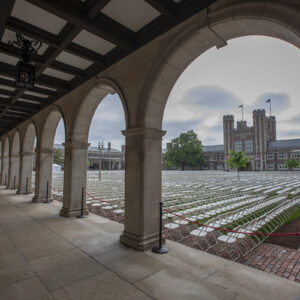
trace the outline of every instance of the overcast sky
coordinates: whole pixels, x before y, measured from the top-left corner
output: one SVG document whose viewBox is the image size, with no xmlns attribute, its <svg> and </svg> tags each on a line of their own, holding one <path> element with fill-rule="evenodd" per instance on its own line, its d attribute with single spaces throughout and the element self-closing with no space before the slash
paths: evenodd
<svg viewBox="0 0 300 300">
<path fill-rule="evenodd" d="M 222 118 L 224 114 L 233 114 L 236 120 L 241 120 L 241 110 L 237 106 L 244 104 L 244 115 L 248 125 L 252 125 L 252 110 L 260 108 L 266 109 L 267 116 L 269 113 L 269 105 L 264 102 L 271 97 L 272 103 L 272 115 L 276 115 L 277 123 L 277 139 L 300 138 L 300 53 L 299 49 L 287 43 L 277 39 L 255 36 L 230 40 L 227 46 L 220 49 L 212 48 L 195 60 L 178 79 L 169 97 L 165 111 L 163 127 L 167 132 L 164 138 L 164 144 L 181 133 L 193 129 L 205 145 L 222 144 L 223 140 Z M 116 94 L 105 98 L 98 107 L 91 124 L 89 140 L 93 145 L 97 145 L 99 139 L 103 139 L 106 146 L 108 141 L 112 141 L 112 146 L 119 150 L 124 143 L 124 139 L 120 131 L 126 127 L 122 105 Z M 64 141 L 64 129 L 61 123 L 57 130 L 55 143 L 60 143 Z"/>
</svg>

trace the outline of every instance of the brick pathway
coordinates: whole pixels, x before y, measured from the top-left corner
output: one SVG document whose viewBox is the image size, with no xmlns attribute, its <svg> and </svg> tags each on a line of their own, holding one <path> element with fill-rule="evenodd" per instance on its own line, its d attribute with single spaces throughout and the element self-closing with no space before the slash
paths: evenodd
<svg viewBox="0 0 300 300">
<path fill-rule="evenodd" d="M 249 266 L 278 276 L 283 277 L 296 282 L 300 283 L 300 251 L 271 244 L 267 243 L 263 243 L 244 258 L 239 260 L 239 262 Z"/>
</svg>

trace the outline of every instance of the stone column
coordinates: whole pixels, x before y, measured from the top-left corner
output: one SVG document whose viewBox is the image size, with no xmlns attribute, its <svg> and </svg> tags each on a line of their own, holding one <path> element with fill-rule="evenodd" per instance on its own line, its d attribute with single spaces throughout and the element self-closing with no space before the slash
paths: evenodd
<svg viewBox="0 0 300 300">
<path fill-rule="evenodd" d="M 161 200 L 161 146 L 162 137 L 166 131 L 142 128 L 134 128 L 122 132 L 126 137 L 125 176 L 125 214 L 124 231 L 120 238 L 121 242 L 131 247 L 141 251 L 145 251 L 158 243 L 159 225 L 159 203 Z"/>
<path fill-rule="evenodd" d="M 40 202 L 53 201 L 51 188 L 52 184 L 52 176 L 53 154 L 53 149 L 47 148 L 37 148 L 36 151 L 35 177 L 35 192 L 32 201 L 37 203 Z M 47 193 L 47 181 L 48 183 L 48 196 Z"/>
<path fill-rule="evenodd" d="M 32 180 L 33 160 L 33 152 L 21 152 L 20 155 L 20 164 L 19 183 L 19 187 L 17 193 L 20 194 L 28 194 L 32 193 Z"/>
<path fill-rule="evenodd" d="M 8 179 L 8 183 L 7 188 L 10 189 L 15 189 L 18 187 L 19 179 L 19 169 L 20 155 L 18 154 L 10 154 L 9 157 L 9 164 Z"/>
<path fill-rule="evenodd" d="M 1 185 L 5 185 L 6 186 L 8 182 L 8 177 L 9 157 L 8 155 L 4 155 L 2 156 L 2 160 L 1 177 Z"/>
<path fill-rule="evenodd" d="M 80 215 L 81 210 L 82 196 L 82 187 L 86 193 L 87 170 L 87 166 L 88 148 L 90 144 L 86 143 L 72 142 L 65 142 L 64 178 L 64 182 L 63 205 L 60 214 L 65 217 L 74 217 Z M 83 206 L 84 214 L 88 214 L 88 211 L 86 207 L 86 195 L 84 192 L 84 202 Z"/>
</svg>

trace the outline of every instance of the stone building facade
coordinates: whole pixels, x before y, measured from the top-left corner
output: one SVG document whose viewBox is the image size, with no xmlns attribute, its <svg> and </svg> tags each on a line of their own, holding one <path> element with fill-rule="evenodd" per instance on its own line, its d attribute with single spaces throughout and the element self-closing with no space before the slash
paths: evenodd
<svg viewBox="0 0 300 300">
<path fill-rule="evenodd" d="M 104 170 L 123 170 L 125 167 L 125 146 L 122 146 L 122 147 L 121 151 L 117 149 L 111 147 L 111 143 L 109 141 L 108 143 L 108 147 L 106 148 L 101 149 L 101 169 Z M 89 146 L 88 149 L 88 153 L 89 169 L 96 170 L 100 169 L 99 168 L 100 160 L 100 151 L 98 147 L 93 146 Z M 64 153 L 64 146 L 61 144 L 55 144 L 53 148 L 57 149 L 63 153 Z"/>
<path fill-rule="evenodd" d="M 111 143 L 109 142 L 107 148 L 105 148 L 101 149 L 101 169 L 104 170 L 120 170 L 125 168 L 125 146 L 122 146 L 122 150 L 120 151 L 116 149 L 111 147 Z M 99 169 L 100 159 L 100 151 L 98 147 L 89 146 L 88 151 L 88 159 L 90 163 L 90 169 L 94 169 L 98 170 Z"/>
<path fill-rule="evenodd" d="M 248 127 L 246 121 L 238 121 L 235 128 L 234 115 L 227 115 L 223 116 L 223 129 L 224 145 L 203 146 L 203 154 L 207 165 L 207 169 L 219 170 L 222 169 L 227 169 L 226 162 L 230 150 L 237 151 L 235 152 L 243 151 L 250 159 L 246 169 L 255 171 L 270 170 L 286 170 L 283 163 L 289 158 L 294 157 L 300 160 L 300 139 L 282 140 L 276 140 L 276 120 L 275 116 L 271 116 L 267 117 L 264 109 L 253 110 L 253 125 Z"/>
</svg>

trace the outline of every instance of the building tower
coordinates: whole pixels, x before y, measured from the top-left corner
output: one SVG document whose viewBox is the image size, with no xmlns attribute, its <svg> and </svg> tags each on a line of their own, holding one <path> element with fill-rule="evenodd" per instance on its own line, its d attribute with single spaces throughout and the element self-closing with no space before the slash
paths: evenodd
<svg viewBox="0 0 300 300">
<path fill-rule="evenodd" d="M 276 140 L 277 136 L 276 131 L 276 120 L 275 116 L 270 116 L 269 118 L 270 136 L 270 140 Z"/>
<path fill-rule="evenodd" d="M 265 168 L 265 159 L 267 146 L 268 136 L 267 129 L 268 121 L 269 121 L 265 114 L 265 110 L 263 109 L 253 110 L 253 119 L 254 133 L 254 137 L 255 163 L 255 170 L 264 170 Z"/>
<path fill-rule="evenodd" d="M 228 158 L 229 150 L 233 150 L 233 142 L 234 124 L 234 116 L 232 115 L 226 115 L 224 116 L 223 117 L 223 132 L 224 142 L 224 146 L 225 162 L 227 158 Z M 227 169 L 226 166 L 226 162 L 225 165 L 225 169 Z"/>
</svg>

